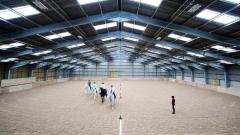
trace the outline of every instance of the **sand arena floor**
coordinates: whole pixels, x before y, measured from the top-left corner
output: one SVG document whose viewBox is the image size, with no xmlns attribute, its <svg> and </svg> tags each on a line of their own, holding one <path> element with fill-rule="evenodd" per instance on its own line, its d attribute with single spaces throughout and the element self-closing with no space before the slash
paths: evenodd
<svg viewBox="0 0 240 135">
<path fill-rule="evenodd" d="M 123 114 L 123 127 L 124 135 L 214 135 L 240 135 L 240 98 L 234 96 L 177 84 L 168 82 L 150 81 L 122 81 L 122 94 L 123 98 L 119 100 L 119 94 L 115 110 L 111 110 L 109 104 L 100 104 L 100 98 L 95 101 L 85 93 L 83 89 L 85 82 L 81 81 L 72 81 L 63 83 L 10 94 L 0 95 L 0 135 L 118 135 L 118 118 L 121 111 Z M 170 104 L 172 95 L 176 95 L 176 115 L 171 114 L 171 108 Z M 119 87 L 119 81 L 109 81 L 105 84 L 109 85 L 112 84 Z"/>
</svg>

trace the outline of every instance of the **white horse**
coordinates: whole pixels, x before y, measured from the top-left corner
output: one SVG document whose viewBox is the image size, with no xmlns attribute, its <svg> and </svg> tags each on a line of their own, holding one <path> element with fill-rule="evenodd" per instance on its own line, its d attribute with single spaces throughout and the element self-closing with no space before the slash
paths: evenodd
<svg viewBox="0 0 240 135">
<path fill-rule="evenodd" d="M 107 96 L 108 98 L 110 103 L 111 109 L 114 109 L 116 101 L 116 92 L 111 90 L 110 89 Z"/>
<path fill-rule="evenodd" d="M 85 84 L 85 89 L 87 94 L 93 93 L 92 92 L 91 87 L 87 84 Z"/>
<path fill-rule="evenodd" d="M 92 94 L 95 101 L 96 97 L 98 97 L 98 93 L 100 92 L 99 87 L 93 86 L 92 89 L 91 94 Z"/>
</svg>

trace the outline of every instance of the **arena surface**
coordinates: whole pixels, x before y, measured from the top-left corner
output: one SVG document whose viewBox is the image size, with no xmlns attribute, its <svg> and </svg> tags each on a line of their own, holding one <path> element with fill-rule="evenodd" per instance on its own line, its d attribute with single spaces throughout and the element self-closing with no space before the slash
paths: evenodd
<svg viewBox="0 0 240 135">
<path fill-rule="evenodd" d="M 111 84 L 117 86 L 118 92 L 118 98 L 115 110 L 111 110 L 109 104 L 100 104 L 100 98 L 94 101 L 93 98 L 87 95 L 84 90 L 85 81 L 73 81 L 60 84 L 42 87 L 16 93 L 0 95 L 0 135 L 118 135 L 118 117 L 121 112 L 123 115 L 123 127 L 124 135 L 240 135 L 240 98 L 235 96 L 219 93 L 213 91 L 200 89 L 188 86 L 161 81 L 122 81 L 122 99 L 119 99 L 119 81 L 105 81 L 107 87 Z M 173 94 L 176 98 L 176 115 L 171 114 L 171 97 Z"/>
</svg>

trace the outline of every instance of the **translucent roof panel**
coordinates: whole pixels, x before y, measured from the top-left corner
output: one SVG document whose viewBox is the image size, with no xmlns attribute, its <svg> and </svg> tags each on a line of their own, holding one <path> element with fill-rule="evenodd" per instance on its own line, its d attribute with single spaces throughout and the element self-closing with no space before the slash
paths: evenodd
<svg viewBox="0 0 240 135">
<path fill-rule="evenodd" d="M 240 4 L 240 0 L 222 0 L 224 1 L 237 4 Z"/>
<path fill-rule="evenodd" d="M 142 4 L 146 4 L 152 6 L 157 7 L 161 4 L 162 0 L 132 0 L 130 1 L 141 2 Z"/>
<path fill-rule="evenodd" d="M 54 39 L 61 38 L 69 36 L 70 36 L 72 35 L 68 32 L 61 32 L 63 33 L 54 34 L 46 36 L 44 37 L 50 40 Z"/>
<path fill-rule="evenodd" d="M 39 14 L 40 12 L 31 6 L 29 5 L 25 5 L 27 6 L 23 6 L 14 8 L 12 9 L 14 10 L 21 14 L 25 16 L 29 16 Z"/>
<path fill-rule="evenodd" d="M 142 31 L 145 31 L 146 27 L 144 26 L 138 25 L 131 23 L 125 22 L 124 21 L 123 26 L 126 27 L 134 29 Z"/>
<path fill-rule="evenodd" d="M 25 45 L 22 43 L 16 42 L 14 43 L 8 44 L 0 45 L 0 49 L 5 50 L 11 48 L 19 47 Z"/>
<path fill-rule="evenodd" d="M 103 41 L 107 41 L 117 39 L 114 37 L 108 37 L 110 38 L 105 38 L 101 40 Z"/>
<path fill-rule="evenodd" d="M 238 21 L 239 21 L 240 18 L 239 17 L 227 14 L 222 14 L 219 12 L 207 9 L 204 9 L 204 10 L 200 12 L 200 13 L 196 15 L 196 17 L 201 18 L 207 20 L 211 20 L 218 23 L 225 24 L 229 24 L 234 23 Z"/>
<path fill-rule="evenodd" d="M 83 43 L 79 43 L 81 44 L 71 45 L 66 48 L 72 49 L 73 48 L 80 47 L 86 45 Z"/>
<path fill-rule="evenodd" d="M 124 39 L 136 42 L 140 41 L 139 40 L 134 38 L 128 37 L 124 38 Z"/>
<path fill-rule="evenodd" d="M 167 49 L 168 50 L 172 50 L 172 48 L 170 47 L 158 44 L 157 44 L 154 46 L 161 48 Z"/>
<path fill-rule="evenodd" d="M 217 50 L 219 50 L 224 51 L 230 53 L 239 51 L 228 47 L 217 45 L 214 46 L 210 47 Z"/>
<path fill-rule="evenodd" d="M 32 54 L 36 56 L 47 54 L 52 52 L 52 50 L 47 50 L 45 51 L 39 52 Z"/>
<path fill-rule="evenodd" d="M 203 57 L 205 57 L 203 55 L 194 53 L 192 52 L 187 52 L 188 55 L 190 55 L 202 58 Z"/>
<path fill-rule="evenodd" d="M 95 25 L 94 28 L 95 30 L 99 30 L 109 28 L 118 26 L 117 25 L 117 23 L 115 22 L 110 22 L 112 23 L 108 23 L 99 25 Z"/>
<path fill-rule="evenodd" d="M 4 10 L 0 10 L 0 17 L 6 20 L 15 19 L 13 18 L 17 18 L 21 17 L 8 9 Z"/>
<path fill-rule="evenodd" d="M 77 0 L 80 5 L 85 5 L 98 2 L 106 1 L 108 0 Z"/>
<path fill-rule="evenodd" d="M 189 42 L 193 40 L 192 38 L 179 35 L 175 34 L 169 34 L 168 36 L 169 38 L 173 38 L 177 40 L 181 40 L 187 42 Z"/>
</svg>

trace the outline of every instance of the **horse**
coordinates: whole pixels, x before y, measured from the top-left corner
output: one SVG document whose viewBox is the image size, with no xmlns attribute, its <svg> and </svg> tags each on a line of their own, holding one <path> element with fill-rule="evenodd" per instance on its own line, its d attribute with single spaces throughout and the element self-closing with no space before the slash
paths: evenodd
<svg viewBox="0 0 240 135">
<path fill-rule="evenodd" d="M 107 98 L 108 92 L 107 94 L 107 89 L 100 87 L 100 91 L 99 95 L 100 93 L 102 103 L 104 103 L 105 99 L 106 96 Z"/>
<path fill-rule="evenodd" d="M 113 110 L 115 105 L 116 99 L 116 92 L 111 90 L 110 90 L 108 94 L 108 96 L 111 108 Z"/>
<path fill-rule="evenodd" d="M 87 84 L 86 83 L 85 88 L 87 94 L 91 94 L 92 92 L 92 88 Z"/>
<path fill-rule="evenodd" d="M 100 91 L 99 88 L 100 87 L 93 86 L 92 89 L 91 94 L 93 95 L 94 101 L 98 95 L 99 91 Z"/>
</svg>

